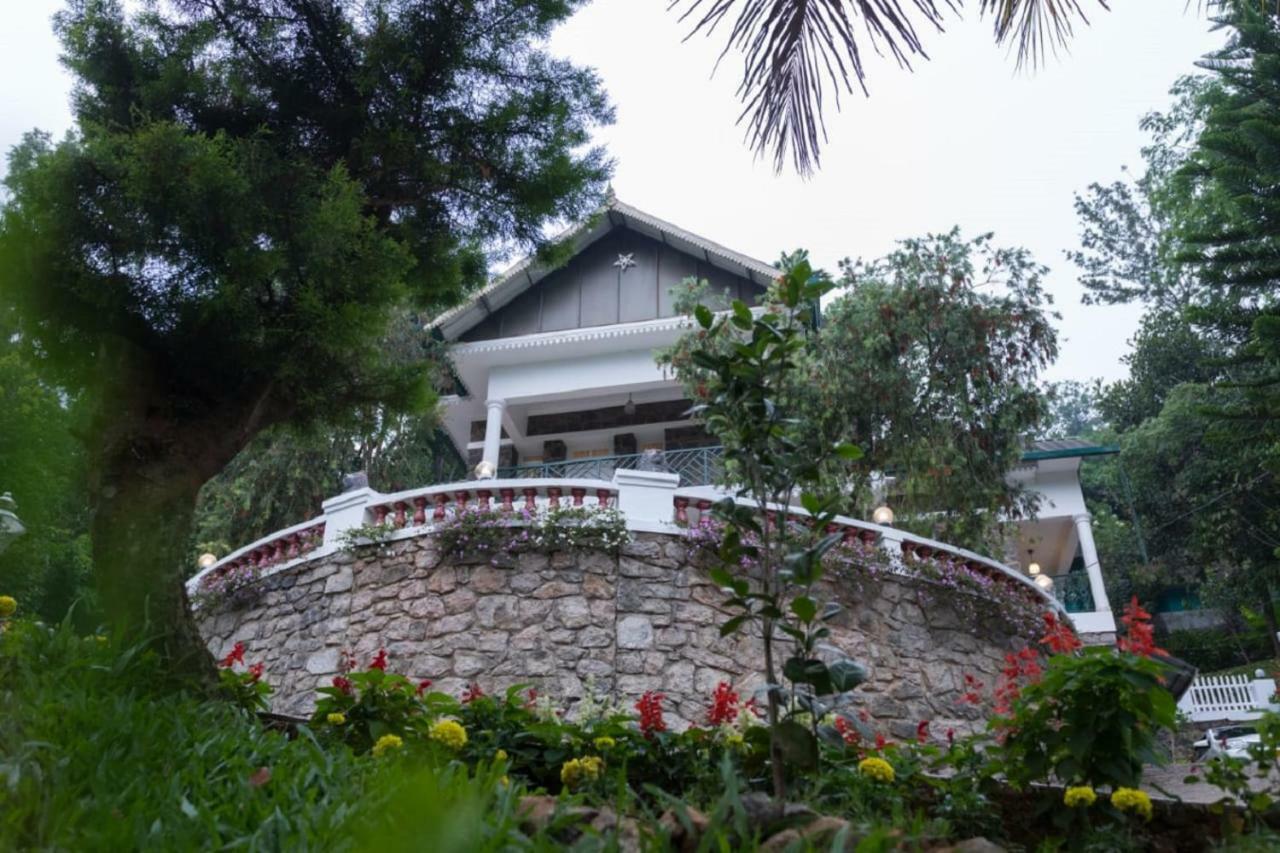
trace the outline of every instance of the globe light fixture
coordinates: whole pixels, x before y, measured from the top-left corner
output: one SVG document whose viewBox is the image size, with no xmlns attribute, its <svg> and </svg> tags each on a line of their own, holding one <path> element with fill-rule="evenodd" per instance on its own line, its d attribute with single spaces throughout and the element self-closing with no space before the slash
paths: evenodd
<svg viewBox="0 0 1280 853">
<path fill-rule="evenodd" d="M 634 416 L 636 412 L 636 405 L 631 394 L 629 394 L 626 402 L 623 408 L 625 414 L 629 417 Z"/>
<path fill-rule="evenodd" d="M 895 517 L 891 508 L 885 504 L 876 508 L 873 513 L 873 519 L 874 523 L 884 526 L 892 526 Z"/>
<path fill-rule="evenodd" d="M 496 478 L 496 468 L 493 463 L 487 460 L 483 460 L 474 467 L 474 474 L 475 478 L 480 480 Z"/>
<path fill-rule="evenodd" d="M 197 562 L 199 567 L 202 569 L 207 569 L 216 563 L 218 558 L 212 553 L 208 553 L 206 552 L 199 557 Z"/>
<path fill-rule="evenodd" d="M 1034 549 L 1028 549 L 1029 560 L 1028 569 L 1029 574 L 1034 577 L 1041 574 L 1042 569 L 1039 563 L 1034 560 Z"/>
<path fill-rule="evenodd" d="M 1034 578 L 1034 583 L 1046 592 L 1050 591 L 1054 585 L 1054 581 L 1050 576 L 1043 574 L 1039 574 Z"/>
</svg>

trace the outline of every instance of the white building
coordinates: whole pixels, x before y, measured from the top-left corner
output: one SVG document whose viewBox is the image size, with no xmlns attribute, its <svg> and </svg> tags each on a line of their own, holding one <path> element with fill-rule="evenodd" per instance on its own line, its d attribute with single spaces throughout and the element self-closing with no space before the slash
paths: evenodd
<svg viewBox="0 0 1280 853">
<path fill-rule="evenodd" d="M 675 309 L 670 290 L 690 276 L 708 280 L 713 289 L 754 304 L 778 270 L 612 199 L 597 218 L 569 233 L 574 252 L 567 264 L 548 270 L 529 260 L 517 265 L 462 305 L 438 318 L 434 328 L 453 345 L 452 355 L 463 392 L 446 399 L 445 430 L 478 476 L 502 480 L 562 478 L 610 480 L 616 470 L 653 467 L 679 474 L 681 488 L 710 491 L 718 466 L 717 442 L 684 414 L 690 408 L 678 382 L 655 364 L 654 351 L 671 345 L 690 325 Z M 1037 443 L 1010 477 L 1041 496 L 1037 520 L 1021 524 L 1007 561 L 1027 576 L 1046 574 L 1082 634 L 1106 637 L 1116 631 L 1079 482 L 1081 460 L 1115 450 L 1071 441 Z"/>
</svg>

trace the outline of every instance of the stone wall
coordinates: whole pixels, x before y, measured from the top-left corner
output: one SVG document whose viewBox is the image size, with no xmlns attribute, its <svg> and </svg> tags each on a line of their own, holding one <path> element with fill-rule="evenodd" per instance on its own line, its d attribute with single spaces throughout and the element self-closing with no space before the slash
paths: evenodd
<svg viewBox="0 0 1280 853">
<path fill-rule="evenodd" d="M 646 690 L 663 690 L 676 723 L 701 721 L 712 689 L 724 679 L 747 691 L 761 683 L 759 638 L 719 636 L 723 595 L 688 556 L 682 536 L 642 533 L 618 555 L 599 553 L 523 553 L 509 558 L 509 565 L 463 564 L 441 556 L 430 534 L 320 557 L 264 579 L 257 600 L 238 607 L 225 604 L 199 611 L 197 620 L 214 654 L 224 655 L 237 640 L 246 643 L 248 661 L 265 661 L 275 712 L 308 714 L 318 686 L 327 685 L 338 670 L 341 649 L 351 650 L 365 664 L 381 646 L 389 651 L 392 669 L 416 679 L 433 678 L 438 689 L 456 693 L 475 680 L 489 693 L 525 682 L 569 705 L 582 696 L 587 679 L 627 708 Z M 923 580 L 891 575 L 827 591 L 847 609 L 832 622 L 832 642 L 868 668 L 870 678 L 856 693 L 859 702 L 893 737 L 912 737 L 918 720 L 931 719 L 934 733 L 969 730 L 981 716 L 978 709 L 959 704 L 965 672 L 992 686 L 1005 654 L 1026 644 L 1002 623 L 994 607 L 979 610 L 989 616 L 965 616 Z"/>
</svg>

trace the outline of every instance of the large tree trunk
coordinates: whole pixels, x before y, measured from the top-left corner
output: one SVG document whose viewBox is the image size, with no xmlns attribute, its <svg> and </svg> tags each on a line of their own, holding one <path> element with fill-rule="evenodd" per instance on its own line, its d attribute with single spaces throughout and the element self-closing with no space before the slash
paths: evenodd
<svg viewBox="0 0 1280 853">
<path fill-rule="evenodd" d="M 97 466 L 92 532 L 94 572 L 101 602 L 113 629 L 132 642 L 143 641 L 160 656 L 162 673 L 173 681 L 208 686 L 215 682 L 213 660 L 196 628 L 189 609 L 184 582 L 192 556 L 188 551 L 197 495 L 205 477 L 174 448 L 136 439 L 105 453 Z"/>
</svg>

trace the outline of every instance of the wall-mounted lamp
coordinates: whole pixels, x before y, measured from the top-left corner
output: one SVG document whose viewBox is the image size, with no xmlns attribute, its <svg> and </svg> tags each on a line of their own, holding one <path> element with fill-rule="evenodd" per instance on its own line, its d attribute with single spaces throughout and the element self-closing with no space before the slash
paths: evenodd
<svg viewBox="0 0 1280 853">
<path fill-rule="evenodd" d="M 892 526 L 895 517 L 891 508 L 886 505 L 882 505 L 873 510 L 873 519 L 874 523 L 884 526 Z"/>
</svg>

